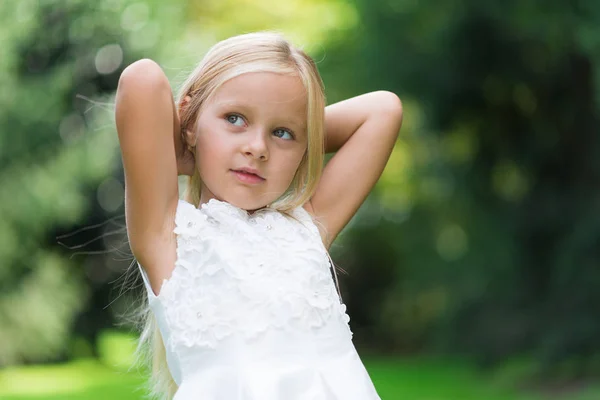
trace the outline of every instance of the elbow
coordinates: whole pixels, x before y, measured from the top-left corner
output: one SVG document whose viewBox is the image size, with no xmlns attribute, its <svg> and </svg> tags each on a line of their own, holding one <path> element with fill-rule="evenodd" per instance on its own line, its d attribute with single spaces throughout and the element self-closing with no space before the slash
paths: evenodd
<svg viewBox="0 0 600 400">
<path fill-rule="evenodd" d="M 127 109 L 134 107 L 143 100 L 148 99 L 157 98 L 157 96 L 172 96 L 171 88 L 168 79 L 158 64 L 150 59 L 142 59 L 131 64 L 124 69 L 120 75 L 116 92 L 115 101 L 116 110 Z"/>
<path fill-rule="evenodd" d="M 398 134 L 402 123 L 403 115 L 403 107 L 400 98 L 393 92 L 383 90 L 374 93 L 377 95 L 376 108 L 376 112 L 379 116 L 383 116 L 390 121 L 398 129 L 395 129 L 396 134 Z"/>
<path fill-rule="evenodd" d="M 388 91 L 383 90 L 381 91 L 375 92 L 378 97 L 377 106 L 378 110 L 390 115 L 395 115 L 400 118 L 403 112 L 402 103 L 399 97 L 395 93 Z"/>
<path fill-rule="evenodd" d="M 159 64 L 152 60 L 145 58 L 146 59 L 141 59 L 127 66 L 122 72 L 119 78 L 117 91 L 122 90 L 127 87 L 132 86 L 137 87 L 150 85 L 155 87 L 157 85 L 165 85 L 170 86 L 167 78 Z"/>
<path fill-rule="evenodd" d="M 133 76 L 146 75 L 154 73 L 158 71 L 162 71 L 161 67 L 153 60 L 148 58 L 144 58 L 136 61 L 130 64 L 123 70 L 121 74 L 121 78 L 128 79 Z"/>
</svg>

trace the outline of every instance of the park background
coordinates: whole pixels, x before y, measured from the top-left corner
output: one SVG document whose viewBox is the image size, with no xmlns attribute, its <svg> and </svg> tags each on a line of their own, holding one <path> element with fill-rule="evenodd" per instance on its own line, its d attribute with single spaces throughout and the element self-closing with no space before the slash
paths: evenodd
<svg viewBox="0 0 600 400">
<path fill-rule="evenodd" d="M 342 291 L 349 310 L 356 345 L 383 400 L 466 400 L 600 399 L 600 144 L 598 98 L 600 91 L 600 1 L 482 0 L 289 0 L 278 2 L 263 0 L 18 0 L 2 0 L 0 12 L 0 397 L 9 400 L 42 399 L 143 399 L 144 368 L 132 365 L 135 332 L 125 318 L 145 293 L 139 276 L 124 274 L 132 259 L 126 243 L 123 212 L 123 173 L 114 122 L 113 97 L 122 69 L 139 58 L 153 58 L 164 68 L 175 91 L 212 44 L 231 35 L 259 30 L 279 30 L 314 57 L 324 79 L 329 103 L 379 88 L 395 92 L 404 101 L 404 127 L 380 182 L 332 248 L 333 260 L 348 273 L 340 275 Z"/>
</svg>

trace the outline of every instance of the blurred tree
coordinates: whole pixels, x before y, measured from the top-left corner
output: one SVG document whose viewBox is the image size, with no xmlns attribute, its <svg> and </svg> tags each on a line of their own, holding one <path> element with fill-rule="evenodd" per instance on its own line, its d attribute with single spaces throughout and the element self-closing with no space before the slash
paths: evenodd
<svg viewBox="0 0 600 400">
<path fill-rule="evenodd" d="M 119 268 L 107 268 L 99 258 L 66 258 L 74 251 L 62 252 L 57 249 L 56 236 L 59 232 L 72 230 L 91 221 L 105 221 L 123 202 L 123 190 L 119 181 L 108 177 L 117 165 L 119 156 L 114 128 L 102 123 L 112 111 L 95 105 L 87 99 L 99 98 L 115 90 L 121 70 L 134 59 L 152 55 L 149 49 L 160 46 L 158 25 L 152 23 L 153 13 L 165 12 L 174 7 L 127 1 L 103 1 L 95 2 L 62 0 L 40 1 L 25 0 L 17 2 L 0 2 L 0 30 L 4 54 L 0 59 L 0 179 L 2 190 L 0 194 L 0 321 L 0 365 L 58 359 L 68 356 L 68 346 L 76 316 L 85 309 L 89 312 L 78 317 L 77 330 L 93 339 L 99 328 L 111 326 L 114 322 L 107 309 L 109 288 L 108 281 L 116 276 Z M 101 236 L 104 232 L 102 228 L 74 236 L 78 243 Z M 184 10 L 175 9 L 175 16 Z"/>
<path fill-rule="evenodd" d="M 381 197 L 400 201 L 385 213 L 399 222 L 387 240 L 398 249 L 397 267 L 401 272 L 395 286 L 390 285 L 389 298 L 401 306 L 393 313 L 380 313 L 381 333 L 393 317 L 414 316 L 391 324 L 396 327 L 385 343 L 402 343 L 402 347 L 421 347 L 423 335 L 407 343 L 405 332 L 419 330 L 409 325 L 417 322 L 424 325 L 428 345 L 473 354 L 486 363 L 523 351 L 534 352 L 542 365 L 555 366 L 574 356 L 582 367 L 599 350 L 595 339 L 600 333 L 598 314 L 600 274 L 600 139 L 598 122 L 600 3 L 589 1 L 560 3 L 509 1 L 500 3 L 444 0 L 433 2 L 357 0 L 361 25 L 325 60 L 328 81 L 341 88 L 340 81 L 357 83 L 339 96 L 344 98 L 350 91 L 386 88 L 421 105 L 423 116 L 417 112 L 417 127 L 404 132 L 394 157 L 408 156 L 401 178 L 390 177 L 400 172 L 387 170 L 379 188 Z M 353 259 L 368 251 L 359 245 L 364 230 L 359 223 L 349 236 L 346 256 Z M 404 183 L 405 195 L 388 195 L 400 189 L 390 187 L 389 182 Z M 406 113 L 407 122 L 415 114 Z M 351 66 L 339 60 L 352 60 Z"/>
</svg>

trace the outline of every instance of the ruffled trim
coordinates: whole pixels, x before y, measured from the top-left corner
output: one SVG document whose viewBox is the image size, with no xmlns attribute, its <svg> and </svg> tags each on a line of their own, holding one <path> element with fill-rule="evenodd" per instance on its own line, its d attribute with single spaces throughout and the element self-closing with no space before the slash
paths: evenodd
<svg viewBox="0 0 600 400">
<path fill-rule="evenodd" d="M 295 210 L 294 214 L 304 226 L 274 210 L 263 209 L 251 214 L 226 202 L 213 199 L 198 208 L 181 199 L 177 208 L 174 231 L 177 235 L 177 259 L 171 277 L 164 282 L 158 297 L 163 305 L 170 335 L 169 345 L 172 351 L 192 347 L 215 348 L 220 341 L 235 333 L 250 340 L 271 329 L 292 328 L 301 332 L 321 328 L 333 322 L 346 325 L 348 334 L 352 337 L 345 305 L 340 303 L 329 269 L 329 261 L 315 225 L 307 220 L 310 216 L 303 210 Z"/>
</svg>

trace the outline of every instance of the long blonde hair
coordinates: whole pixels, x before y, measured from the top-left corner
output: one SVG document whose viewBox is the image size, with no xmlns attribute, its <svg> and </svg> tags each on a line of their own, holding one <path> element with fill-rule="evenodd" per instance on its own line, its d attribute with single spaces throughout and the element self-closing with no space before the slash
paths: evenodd
<svg viewBox="0 0 600 400">
<path fill-rule="evenodd" d="M 324 109 L 326 104 L 323 84 L 315 63 L 305 52 L 293 46 L 279 33 L 261 32 L 235 36 L 220 42 L 213 46 L 183 84 L 177 96 L 177 103 L 181 105 L 186 96 L 191 97 L 186 107 L 182 108 L 179 116 L 182 129 L 182 140 L 185 144 L 185 129 L 193 129 L 203 105 L 211 98 L 222 84 L 239 75 L 252 72 L 271 72 L 281 74 L 298 76 L 302 81 L 307 93 L 307 124 L 308 146 L 289 188 L 270 207 L 285 214 L 308 201 L 314 193 L 322 172 L 324 156 Z M 167 367 L 165 346 L 154 316 L 146 302 L 140 312 L 141 334 L 136 351 L 136 361 L 143 357 L 146 364 L 151 364 L 151 378 L 148 388 L 152 397 L 170 400 L 178 388 Z M 189 177 L 185 195 L 186 200 L 198 207 L 200 202 L 201 180 L 197 169 L 193 176 Z"/>
</svg>

